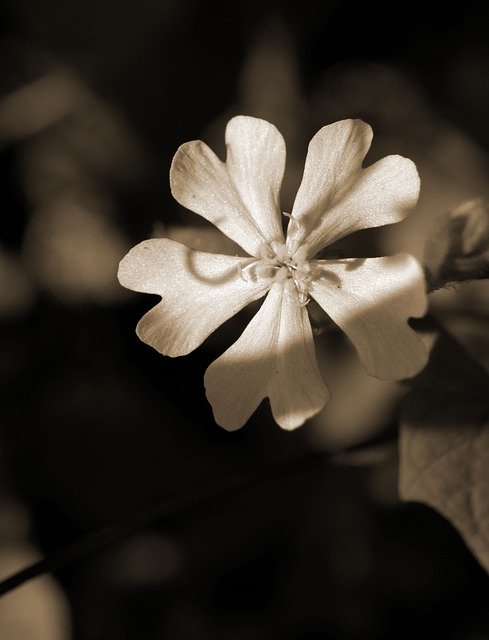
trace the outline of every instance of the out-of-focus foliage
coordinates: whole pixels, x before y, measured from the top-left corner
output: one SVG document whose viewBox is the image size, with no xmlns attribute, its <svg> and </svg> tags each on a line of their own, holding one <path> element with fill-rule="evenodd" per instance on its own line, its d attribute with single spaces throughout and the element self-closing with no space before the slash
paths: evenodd
<svg viewBox="0 0 489 640">
<path fill-rule="evenodd" d="M 0 247 L 0 318 L 20 317 L 29 310 L 33 302 L 35 295 L 35 291 L 24 264 L 18 256 Z"/>
<path fill-rule="evenodd" d="M 100 98 L 67 68 L 51 68 L 52 64 L 44 67 L 41 76 L 0 98 L 0 144 L 22 143 L 19 159 L 19 172 L 23 190 L 31 208 L 29 223 L 24 235 L 21 255 L 3 259 L 0 263 L 0 279 L 9 280 L 8 293 L 2 293 L 2 315 L 24 309 L 33 300 L 36 289 L 47 291 L 69 304 L 97 303 L 112 304 L 125 296 L 115 277 L 119 261 L 129 246 L 122 229 L 114 223 L 117 216 L 114 194 L 117 187 L 138 184 L 148 172 L 149 159 L 138 140 L 118 110 Z"/>
<path fill-rule="evenodd" d="M 237 337 L 250 316 L 247 309 L 234 325 L 228 324 L 184 367 L 178 359 L 169 362 L 139 344 L 132 329 L 143 308 L 137 298 L 118 289 L 112 269 L 127 247 L 149 236 L 157 220 L 163 225 L 154 235 L 188 234 L 189 217 L 172 203 L 166 179 L 172 157 L 181 141 L 201 138 L 218 150 L 226 120 L 240 112 L 274 121 L 285 135 L 288 151 L 283 207 L 288 212 L 301 176 L 307 141 L 323 125 L 345 117 L 361 117 L 374 126 L 375 142 L 371 159 L 398 152 L 416 161 L 423 184 L 419 207 L 405 223 L 352 240 L 360 256 L 408 250 L 420 256 L 435 219 L 467 200 L 488 195 L 488 89 L 487 4 L 444 5 L 431 14 L 422 2 L 405 6 L 359 2 L 302 3 L 159 1 L 5 0 L 7 42 L 2 41 L 0 117 L 3 201 L 0 268 L 1 360 L 0 448 L 6 459 L 7 485 L 30 510 L 30 536 L 45 554 L 154 502 L 214 479 L 262 466 L 315 446 L 335 450 L 395 434 L 399 397 L 407 387 L 373 384 L 323 315 L 318 321 L 320 353 L 326 375 L 338 370 L 330 416 L 296 434 L 283 434 L 272 426 L 263 406 L 245 434 L 223 435 L 213 422 L 200 384 L 206 365 Z M 329 464 L 263 484 L 180 515 L 64 569 L 56 576 L 69 602 L 76 640 L 149 638 L 292 640 L 327 637 L 342 640 L 409 640 L 421 633 L 450 640 L 479 640 L 489 637 L 487 577 L 449 523 L 427 506 L 398 502 L 396 450 L 392 443 L 337 457 L 345 466 Z M 489 365 L 487 282 L 473 282 L 432 294 L 432 310 L 479 360 Z M 12 615 L 27 614 L 27 590 L 12 594 Z M 46 593 L 37 600 L 49 618 L 52 581 L 30 585 Z M 219 252 L 218 245 L 201 230 L 196 241 Z M 24 530 L 9 540 L 9 548 L 26 547 Z M 57 609 L 56 620 L 65 622 L 66 609 Z"/>
</svg>

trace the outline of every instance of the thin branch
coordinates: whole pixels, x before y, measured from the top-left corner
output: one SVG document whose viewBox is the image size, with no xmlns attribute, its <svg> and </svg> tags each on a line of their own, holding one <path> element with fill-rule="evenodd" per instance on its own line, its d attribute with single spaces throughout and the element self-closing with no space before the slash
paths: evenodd
<svg viewBox="0 0 489 640">
<path fill-rule="evenodd" d="M 0 582 L 0 596 L 4 595 L 27 582 L 46 573 L 54 572 L 94 553 L 114 542 L 136 532 L 153 523 L 164 520 L 181 512 L 207 502 L 234 494 L 257 483 L 282 475 L 308 470 L 332 457 L 332 453 L 320 452 L 309 452 L 303 455 L 272 463 L 263 468 L 246 469 L 240 473 L 205 486 L 194 487 L 176 497 L 166 499 L 129 517 L 114 525 L 105 527 L 48 555 L 39 561 L 14 574 Z M 363 445 L 349 450 L 355 452 L 370 448 Z M 371 445 L 380 444 L 385 439 L 381 439 Z"/>
<path fill-rule="evenodd" d="M 54 572 L 102 549 L 108 545 L 137 531 L 152 523 L 157 522 L 208 501 L 227 496 L 263 480 L 282 474 L 305 469 L 324 460 L 328 454 L 316 453 L 272 464 L 265 469 L 246 471 L 209 485 L 194 487 L 176 497 L 171 497 L 160 502 L 113 525 L 105 527 L 48 555 L 39 561 L 0 582 L 0 597 L 30 580 L 49 572 Z"/>
</svg>

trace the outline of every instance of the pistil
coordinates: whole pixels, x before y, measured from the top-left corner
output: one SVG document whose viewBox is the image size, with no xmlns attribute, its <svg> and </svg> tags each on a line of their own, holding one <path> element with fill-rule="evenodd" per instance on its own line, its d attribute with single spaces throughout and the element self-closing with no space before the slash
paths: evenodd
<svg viewBox="0 0 489 640">
<path fill-rule="evenodd" d="M 300 246 L 291 256 L 286 244 L 275 242 L 263 246 L 260 251 L 260 258 L 254 262 L 241 269 L 241 278 L 246 279 L 261 279 L 271 283 L 282 283 L 289 293 L 297 292 L 301 306 L 309 303 L 308 286 L 312 278 L 311 268 L 307 259 L 307 245 Z"/>
</svg>

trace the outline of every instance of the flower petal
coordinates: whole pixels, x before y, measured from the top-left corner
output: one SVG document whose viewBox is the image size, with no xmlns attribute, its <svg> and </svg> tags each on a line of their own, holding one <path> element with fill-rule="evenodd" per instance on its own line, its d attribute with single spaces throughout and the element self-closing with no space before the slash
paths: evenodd
<svg viewBox="0 0 489 640">
<path fill-rule="evenodd" d="M 250 259 L 205 253 L 192 250 L 177 242 L 164 238 L 147 240 L 134 247 L 120 263 L 118 277 L 123 286 L 136 291 L 161 295 L 163 299 L 141 319 L 136 330 L 140 339 L 161 353 L 173 357 L 189 353 L 202 343 L 215 329 L 249 303 L 263 296 L 270 285 L 262 282 L 244 281 L 240 270 L 250 263 Z"/>
<path fill-rule="evenodd" d="M 200 141 L 189 142 L 179 148 L 173 160 L 170 172 L 170 183 L 173 196 L 182 205 L 207 219 L 250 254 L 258 256 L 262 246 L 273 241 L 283 242 L 283 235 L 279 202 L 279 192 L 285 165 L 285 144 L 282 136 L 274 126 L 264 120 L 243 116 L 237 116 L 229 121 L 226 130 L 227 158 L 224 164 L 207 145 Z"/>
<path fill-rule="evenodd" d="M 283 285 L 275 283 L 272 287 L 266 299 L 237 342 L 208 367 L 204 379 L 207 397 L 213 408 L 216 422 L 229 431 L 238 429 L 245 423 L 265 397 L 269 396 L 274 418 L 282 428 L 290 430 L 301 425 L 320 410 L 330 395 L 323 382 L 317 365 L 311 328 L 306 309 L 300 306 L 296 292 L 285 291 Z"/>
<path fill-rule="evenodd" d="M 401 221 L 415 205 L 419 194 L 419 178 L 415 165 L 411 160 L 396 155 L 388 156 L 363 170 L 362 163 L 372 141 L 372 128 L 361 120 L 344 120 L 322 128 L 310 142 L 302 181 L 294 205 L 288 233 L 288 245 L 295 248 L 307 242 L 310 256 L 342 237 L 358 230 Z"/>
<path fill-rule="evenodd" d="M 165 237 L 181 243 L 190 248 L 208 253 L 230 255 L 244 257 L 248 257 L 241 247 L 234 242 L 213 226 L 209 225 L 188 225 L 184 226 L 178 225 L 172 225 L 162 229 L 159 233 L 154 233 L 152 237 Z"/>
<path fill-rule="evenodd" d="M 407 323 L 408 317 L 420 317 L 426 312 L 427 300 L 422 269 L 411 255 L 399 254 L 391 257 L 310 262 L 311 267 L 321 269 L 323 277 L 312 282 L 309 290 L 311 295 L 347 335 L 355 347 L 368 374 L 383 379 L 401 379 L 413 376 L 425 366 L 428 355 L 422 342 L 416 333 Z"/>
</svg>

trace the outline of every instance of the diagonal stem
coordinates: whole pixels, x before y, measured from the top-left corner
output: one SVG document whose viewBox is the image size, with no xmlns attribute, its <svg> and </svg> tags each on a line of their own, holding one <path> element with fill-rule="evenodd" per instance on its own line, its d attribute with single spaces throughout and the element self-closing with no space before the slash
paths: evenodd
<svg viewBox="0 0 489 640">
<path fill-rule="evenodd" d="M 165 519 L 206 502 L 222 498 L 266 480 L 283 475 L 307 470 L 334 457 L 330 452 L 309 452 L 284 460 L 270 463 L 266 467 L 246 469 L 228 478 L 209 484 L 190 488 L 178 496 L 168 498 L 137 513 L 113 525 L 107 526 L 72 543 L 56 551 L 0 582 L 0 596 L 6 594 L 30 580 L 50 572 L 54 572 L 102 549 L 111 543 L 127 536 L 151 524 Z M 390 442 L 390 437 L 385 437 L 365 445 L 353 447 L 340 455 L 347 456 L 349 452 L 355 453 Z"/>
<path fill-rule="evenodd" d="M 160 521 L 203 503 L 224 497 L 262 481 L 283 474 L 304 470 L 326 459 L 329 454 L 321 453 L 310 453 L 283 461 L 273 463 L 262 469 L 247 469 L 226 479 L 210 484 L 190 488 L 178 496 L 165 499 L 119 522 L 96 531 L 56 551 L 0 582 L 0 596 L 43 574 L 56 571 L 102 549 L 111 543 L 127 536 L 154 522 Z"/>
</svg>

